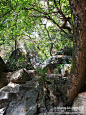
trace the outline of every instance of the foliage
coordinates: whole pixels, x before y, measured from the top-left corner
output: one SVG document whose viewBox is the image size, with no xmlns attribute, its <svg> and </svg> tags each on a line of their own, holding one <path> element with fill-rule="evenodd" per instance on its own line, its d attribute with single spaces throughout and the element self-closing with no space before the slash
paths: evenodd
<svg viewBox="0 0 86 115">
<path fill-rule="evenodd" d="M 4 45 L 7 46 L 8 44 L 9 48 L 7 50 L 11 49 L 13 50 L 17 48 L 18 46 L 23 44 L 24 41 L 29 51 L 33 51 L 33 50 L 39 54 L 39 61 L 43 61 L 49 57 L 50 56 L 56 54 L 54 53 L 60 50 L 68 46 L 69 47 L 71 47 L 72 41 L 72 31 L 70 34 L 68 30 L 61 27 L 64 20 L 67 20 L 68 27 L 71 27 L 71 15 L 70 11 L 69 0 L 60 0 L 62 1 L 56 0 L 46 0 L 48 1 L 39 0 L 35 1 L 35 0 L 14 0 L 16 1 L 12 0 L 2 0 L 0 6 L 0 35 L 1 33 L 0 41 L 0 45 Z M 32 45 L 33 47 L 33 48 L 31 47 Z M 20 42 L 23 41 L 22 43 Z"/>
<path fill-rule="evenodd" d="M 27 60 L 26 62 L 24 57 L 19 58 L 21 59 L 16 60 L 13 58 L 9 59 L 11 60 L 7 62 L 7 67 L 14 71 L 22 68 L 26 68 L 28 70 L 34 68 L 32 67 L 30 62 L 27 63 Z"/>
<path fill-rule="evenodd" d="M 38 91 L 41 87 L 44 88 L 46 83 L 47 79 L 46 75 L 47 71 L 48 68 L 44 68 L 44 69 L 37 68 L 38 78 L 37 76 L 36 81 L 38 81 L 38 86 L 37 84 L 36 88 Z"/>
</svg>

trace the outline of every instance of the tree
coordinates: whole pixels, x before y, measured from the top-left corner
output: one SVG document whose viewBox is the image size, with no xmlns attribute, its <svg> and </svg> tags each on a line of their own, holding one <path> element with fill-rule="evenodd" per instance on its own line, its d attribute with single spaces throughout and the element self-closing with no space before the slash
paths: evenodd
<svg viewBox="0 0 86 115">
<path fill-rule="evenodd" d="M 86 66 L 86 14 L 85 16 L 86 12 L 86 1 L 84 0 L 69 0 L 70 2 L 71 11 L 72 15 L 73 27 L 74 32 L 73 30 L 73 38 L 74 38 L 73 42 L 74 46 L 73 44 L 74 48 L 73 55 L 73 61 L 71 73 L 68 81 L 63 89 L 64 89 L 63 94 L 63 100 L 66 106 L 67 105 L 71 105 L 74 99 L 77 95 L 82 89 L 85 83 Z"/>
<path fill-rule="evenodd" d="M 71 73 L 68 81 L 63 89 L 63 100 L 66 106 L 67 105 L 71 105 L 74 99 L 77 95 L 82 89 L 85 83 L 86 64 L 86 32 L 86 14 L 85 16 L 86 10 L 86 5 L 85 0 L 81 1 L 83 0 L 74 1 L 76 0 L 69 0 L 71 8 L 72 15 L 73 29 L 73 38 L 74 38 L 73 42 L 74 46 L 73 57 L 73 61 Z M 38 17 L 45 18 L 53 22 L 58 27 L 60 28 L 63 33 L 68 34 L 66 33 L 68 32 L 63 30 L 66 29 L 70 32 L 71 32 L 71 28 L 70 27 L 66 27 L 66 22 L 68 21 L 70 24 L 70 17 L 66 17 L 66 14 L 62 9 L 61 5 L 64 4 L 65 1 L 61 1 L 63 2 L 57 0 L 51 1 L 51 5 L 49 1 L 50 0 L 47 0 L 47 8 L 41 8 L 41 6 L 44 7 L 38 3 L 31 4 L 31 7 L 29 8 L 23 7 L 23 10 L 28 11 L 26 10 L 31 11 L 29 10 L 36 12 L 36 15 L 32 15 L 32 13 L 29 15 L 33 17 Z M 56 13 L 57 15 L 57 19 L 62 17 L 62 19 L 64 22 L 61 26 L 56 22 L 56 18 L 53 18 Z M 56 8 L 56 11 L 53 10 Z"/>
<path fill-rule="evenodd" d="M 85 0 L 76 0 L 78 1 L 72 0 L 46 0 L 43 2 L 44 0 L 35 0 L 29 1 L 31 0 L 15 1 L 11 0 L 13 1 L 8 0 L 8 3 L 6 0 L 2 0 L 1 9 L 1 26 L 4 26 L 4 22 L 6 22 L 6 20 L 9 17 L 14 20 L 13 17 L 14 16 L 18 15 L 17 24 L 19 24 L 19 29 L 21 28 L 21 32 L 19 33 L 23 33 L 22 31 L 24 31 L 31 35 L 35 29 L 37 24 L 40 26 L 41 25 L 43 20 L 46 19 L 51 22 L 52 22 L 55 27 L 57 26 L 57 34 L 61 33 L 60 34 L 64 37 L 67 38 L 71 41 L 72 36 L 72 34 L 74 39 L 73 40 L 74 51 L 73 52 L 73 61 L 71 73 L 68 81 L 64 87 L 63 90 L 63 96 L 64 96 L 62 101 L 64 101 L 65 105 L 71 105 L 71 104 L 84 85 L 85 81 L 86 63 L 86 53 L 85 55 L 86 49 L 86 27 L 86 14 L 85 16 L 86 10 L 86 5 Z M 45 28 L 48 36 L 49 39 L 50 37 L 49 38 L 50 35 L 49 28 Z M 73 31 L 73 35 L 71 26 L 71 21 L 72 19 Z M 71 9 L 72 15 L 70 15 L 70 7 L 71 5 Z M 52 52 L 52 48 L 51 46 L 51 50 Z M 70 1 L 70 6 L 69 4 Z M 62 22 L 63 20 L 63 24 Z M 12 26 L 12 23 L 11 24 Z M 50 53 L 51 55 L 51 52 Z"/>
</svg>

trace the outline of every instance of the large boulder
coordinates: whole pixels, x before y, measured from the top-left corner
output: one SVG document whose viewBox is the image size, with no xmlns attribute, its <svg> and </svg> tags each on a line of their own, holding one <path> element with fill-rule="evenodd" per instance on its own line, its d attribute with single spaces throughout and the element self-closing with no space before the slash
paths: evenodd
<svg viewBox="0 0 86 115">
<path fill-rule="evenodd" d="M 18 70 L 12 73 L 11 77 L 10 75 L 10 80 L 8 77 L 8 81 L 16 82 L 19 83 L 23 83 L 32 79 L 33 78 L 32 74 L 28 74 L 27 70 L 25 69 L 21 69 L 19 70 Z"/>
<path fill-rule="evenodd" d="M 86 92 L 81 92 L 83 93 L 79 93 L 77 97 L 75 99 L 73 103 L 72 108 L 73 113 L 76 113 L 82 115 L 80 114 L 85 115 L 86 115 Z"/>
<path fill-rule="evenodd" d="M 27 83 L 25 82 L 33 79 L 31 78 L 35 78 L 35 71 L 33 70 L 29 70 L 27 71 L 24 67 L 23 69 L 17 70 L 18 71 L 4 73 L 4 71 L 1 75 L 0 82 L 0 88 L 6 85 L 10 82 L 19 83 L 19 84 L 23 83 Z"/>
<path fill-rule="evenodd" d="M 37 105 L 36 101 L 37 103 L 38 91 L 34 90 L 30 90 L 29 92 L 28 90 L 25 96 L 25 100 L 24 103 L 25 107 L 26 115 L 34 115 L 37 111 Z"/>
<path fill-rule="evenodd" d="M 14 71 L 19 69 L 23 67 L 24 68 L 29 69 L 33 69 L 33 67 L 30 61 L 30 57 L 28 52 L 27 52 L 21 48 L 17 48 L 19 49 L 14 50 L 8 60 L 6 64 L 8 67 L 10 69 Z"/>
<path fill-rule="evenodd" d="M 8 85 L 0 89 L 0 115 L 5 115 L 3 114 L 10 115 L 32 115 L 36 113 L 37 111 L 37 103 L 36 103 L 38 95 L 38 91 L 35 90 L 33 86 L 31 89 L 31 87 L 26 85 L 26 86 L 21 85 L 14 83 L 10 82 Z"/>
<path fill-rule="evenodd" d="M 40 67 L 41 69 L 48 68 L 48 73 L 54 73 L 54 69 L 57 68 L 58 64 L 69 64 L 71 62 L 72 58 L 71 56 L 61 55 L 55 55 L 57 56 L 52 56 L 50 57 L 41 64 Z"/>
<path fill-rule="evenodd" d="M 0 76 L 1 74 L 1 73 L 5 71 L 6 69 L 6 65 L 1 57 L 0 58 Z"/>
</svg>

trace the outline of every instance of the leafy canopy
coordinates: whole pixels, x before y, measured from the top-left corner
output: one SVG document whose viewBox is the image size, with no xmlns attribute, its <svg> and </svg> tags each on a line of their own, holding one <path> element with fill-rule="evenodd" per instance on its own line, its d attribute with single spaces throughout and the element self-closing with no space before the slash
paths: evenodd
<svg viewBox="0 0 86 115">
<path fill-rule="evenodd" d="M 14 44 L 13 42 L 16 40 L 27 38 L 28 38 L 27 47 L 30 47 L 30 44 L 34 44 L 36 47 L 36 51 L 37 49 L 39 53 L 42 57 L 43 55 L 46 57 L 52 54 L 52 50 L 58 50 L 67 45 L 71 45 L 72 43 L 72 33 L 69 33 L 68 27 L 69 28 L 71 28 L 71 15 L 70 11 L 69 0 L 1 0 L 0 9 L 0 35 L 1 33 L 0 41 L 0 45 L 5 44 L 9 44 L 7 45 Z M 68 28 L 62 28 L 62 22 L 66 21 L 64 20 L 67 20 Z"/>
</svg>

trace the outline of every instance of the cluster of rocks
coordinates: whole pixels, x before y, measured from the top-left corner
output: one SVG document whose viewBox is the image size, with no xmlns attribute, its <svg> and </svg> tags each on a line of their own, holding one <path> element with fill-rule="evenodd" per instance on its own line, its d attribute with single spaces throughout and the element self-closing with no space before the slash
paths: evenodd
<svg viewBox="0 0 86 115">
<path fill-rule="evenodd" d="M 29 82 L 28 85 L 21 85 L 14 83 L 10 82 L 8 85 L 0 89 L 0 115 L 32 115 L 36 113 L 37 109 L 37 104 L 36 102 L 38 94 L 38 90 L 37 92 L 34 88 L 34 86 L 29 86 Z"/>
<path fill-rule="evenodd" d="M 47 97 L 44 96 L 41 100 L 41 96 L 42 94 L 39 95 L 39 93 L 35 88 L 34 90 L 35 84 L 36 83 L 34 79 L 31 79 L 33 80 L 29 81 L 25 84 L 20 85 L 15 83 L 10 82 L 7 86 L 4 86 L 4 87 L 0 89 L 0 115 L 56 115 L 68 113 L 65 110 L 64 112 L 60 110 L 61 111 L 58 111 L 58 107 L 55 106 L 54 103 L 52 105 L 52 100 L 50 104 L 48 99 L 46 100 Z M 85 102 L 86 94 L 84 93 L 80 93 L 82 94 L 79 94 L 77 98 L 76 98 L 72 107 L 72 111 L 69 113 L 76 114 L 74 113 L 81 114 L 85 115 L 86 111 L 86 106 Z M 53 97 L 52 90 L 51 92 L 51 93 Z M 57 101 L 59 100 L 55 100 L 55 103 Z M 53 98 L 55 99 L 55 97 Z M 61 110 L 61 107 L 60 108 Z"/>
<path fill-rule="evenodd" d="M 66 69 L 63 70 L 65 74 L 67 67 L 70 67 L 70 65 L 68 65 L 72 59 L 72 57 L 70 56 L 59 55 L 57 56 L 52 56 L 48 59 L 43 62 L 43 63 L 39 65 L 39 68 L 43 69 L 48 67 L 48 73 L 49 71 L 51 72 L 45 75 L 50 79 L 47 79 L 51 81 L 49 81 L 49 84 L 47 80 L 46 83 L 45 85 L 40 85 L 38 81 L 36 81 L 37 72 L 34 70 L 30 70 L 32 68 L 28 68 L 29 70 L 27 70 L 26 66 L 22 67 L 20 66 L 21 64 L 16 68 L 16 65 L 13 66 L 15 66 L 15 70 L 13 67 L 12 61 L 14 61 L 14 63 L 18 63 L 22 58 L 23 57 L 26 61 L 30 62 L 30 61 L 29 57 L 23 53 L 20 52 L 23 52 L 19 49 L 17 50 L 16 51 L 16 55 L 15 52 L 13 52 L 8 61 L 6 65 L 1 57 L 0 58 L 0 98 L 0 115 L 48 115 L 46 114 L 51 115 L 59 114 L 57 110 L 58 101 L 58 97 L 59 99 L 61 94 L 60 91 L 60 87 L 66 83 L 67 79 L 62 79 L 62 75 L 54 74 L 54 69 L 57 68 L 58 64 L 65 64 L 64 68 L 66 68 Z M 77 112 L 77 111 L 82 113 L 85 115 L 86 111 L 85 112 L 86 104 L 83 102 L 85 102 L 85 98 L 86 96 L 85 92 L 82 93 L 78 95 L 78 96 L 73 103 L 73 108 L 72 112 Z M 52 85 L 51 79 L 54 83 L 54 87 L 52 87 L 53 83 Z M 76 108 L 74 107 L 81 108 L 82 108 L 82 109 L 78 109 L 74 110 Z M 30 67 L 32 67 L 32 64 L 30 63 Z M 58 85 L 55 89 L 55 87 L 58 83 Z M 54 91 L 56 88 L 56 92 Z M 84 109 L 84 111 L 82 110 L 83 108 Z M 65 111 L 64 112 L 65 114 Z"/>
<path fill-rule="evenodd" d="M 9 68 L 6 67 L 6 65 L 2 59 L 1 57 L 1 62 L 3 65 L 3 69 L 1 69 L 0 76 L 0 89 L 1 87 L 0 92 L 0 115 L 12 115 L 10 114 L 17 115 L 30 115 L 43 113 L 44 111 L 47 112 L 46 105 L 45 107 L 44 100 L 46 99 L 41 99 L 40 96 L 37 94 L 39 94 L 39 90 L 38 92 L 35 87 L 37 85 L 35 84 L 39 84 L 35 81 L 36 73 L 36 71 L 34 70 L 27 70 L 24 68 L 14 71 L 9 72 L 5 71 Z M 41 105 L 39 108 L 39 104 Z M 40 99 L 38 99 L 39 97 Z M 43 90 L 43 87 L 42 88 Z"/>
<path fill-rule="evenodd" d="M 40 86 L 39 85 L 38 81 L 35 80 L 36 75 L 36 71 L 32 70 L 21 69 L 19 70 L 18 70 L 14 72 L 2 73 L 1 76 L 3 79 L 3 75 L 5 79 L 1 81 L 3 82 L 6 82 L 7 84 L 8 85 L 4 86 L 6 84 L 3 84 L 2 88 L 0 90 L 0 115 L 12 115 L 10 114 L 17 115 L 36 115 L 40 114 L 39 115 L 43 113 L 43 112 L 47 112 L 52 108 L 53 100 L 53 99 L 56 100 L 56 98 L 53 93 L 52 87 L 46 87 L 49 92 L 50 92 L 48 95 L 47 90 L 45 94 L 44 95 L 43 86 Z M 52 98 L 52 100 L 49 100 L 49 97 L 46 96 L 50 95 Z M 39 86 L 39 91 L 37 90 L 37 86 Z M 51 102 L 51 106 L 50 104 Z"/>
<path fill-rule="evenodd" d="M 30 80 L 35 77 L 35 70 L 26 70 L 25 68 L 18 70 L 17 70 L 13 72 L 5 72 L 7 73 L 3 72 L 2 73 L 0 77 L 0 88 L 4 86 L 5 84 L 6 86 L 9 82 L 20 83 L 18 84 L 22 83 L 26 83 L 26 81 Z"/>
<path fill-rule="evenodd" d="M 7 68 L 3 69 L 2 70 L 0 76 L 0 107 L 0 114 L 3 115 L 12 115 L 10 114 L 17 115 L 30 115 L 41 114 L 45 112 L 45 113 L 53 110 L 52 109 L 53 102 L 58 99 L 56 97 L 53 93 L 52 87 L 51 86 L 45 87 L 46 91 L 44 95 L 43 86 L 38 86 L 40 87 L 40 91 L 39 91 L 34 88 L 36 85 L 37 84 L 39 85 L 39 83 L 35 81 L 36 73 L 36 71 L 34 70 L 27 70 L 24 68 L 11 72 L 5 72 Z M 4 67 L 6 67 L 6 64 L 2 60 L 2 64 L 5 65 Z M 52 99 L 49 98 L 49 94 L 52 98 Z M 48 93 L 47 94 L 47 89 L 50 92 Z"/>
</svg>

